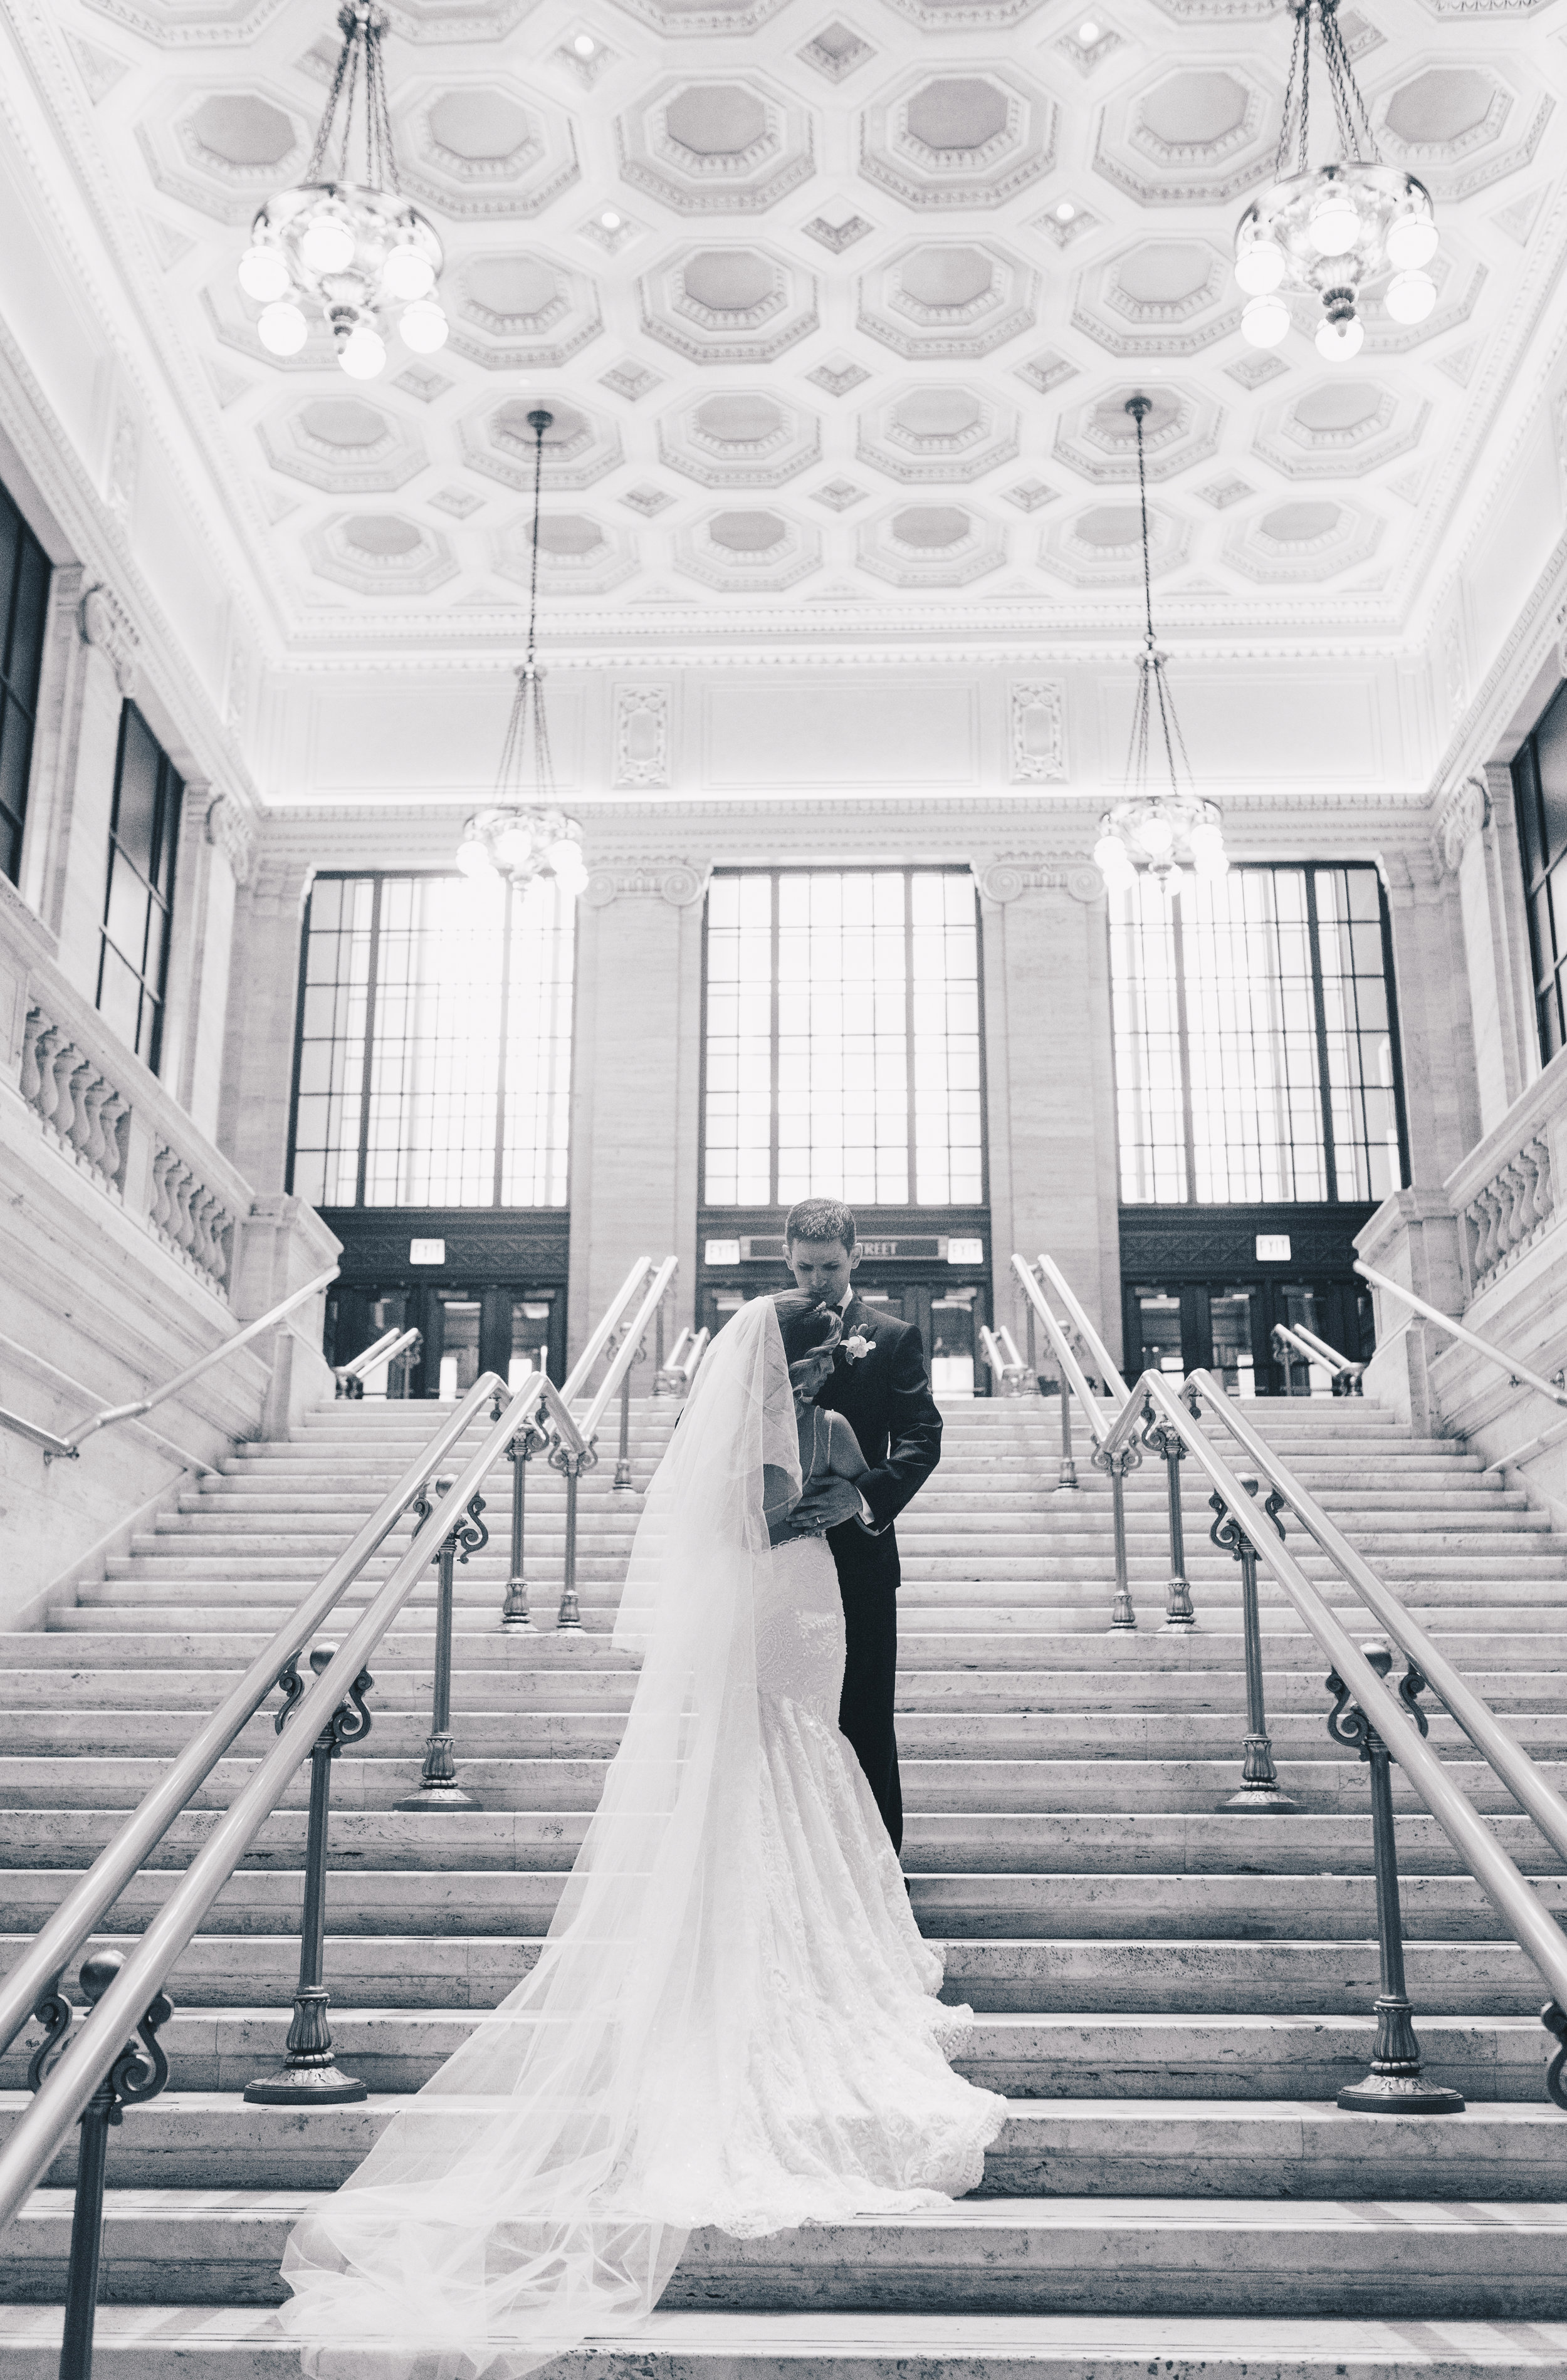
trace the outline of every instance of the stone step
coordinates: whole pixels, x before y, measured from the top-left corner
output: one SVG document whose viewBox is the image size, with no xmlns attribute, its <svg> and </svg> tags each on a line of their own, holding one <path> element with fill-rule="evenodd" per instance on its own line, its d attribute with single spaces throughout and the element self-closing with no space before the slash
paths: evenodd
<svg viewBox="0 0 1567 2380">
<path fill-rule="evenodd" d="M 978 2014 L 953 2062 L 975 2082 L 1017 2101 L 1080 2100 L 1174 2103 L 1333 2099 L 1339 2089 L 1364 2077 L 1373 2053 L 1376 2027 L 1372 2014 L 1177 2016 L 1063 2013 Z M 1544 2075 L 1554 2045 L 1533 2016 L 1431 2016 L 1422 2010 L 1417 2030 L 1427 2073 L 1479 2103 L 1547 2107 Z M 374 2093 L 407 2093 L 419 2089 L 485 2019 L 471 2008 L 366 2009 L 333 2006 L 330 2026 L 338 2062 Z M 158 2035 L 182 2093 L 237 2093 L 283 2057 L 291 2010 L 280 2005 L 177 2007 Z M 30 2028 L 0 2061 L 0 2089 L 21 2094 L 37 2028 Z M 252 1945 L 240 1960 L 229 1945 L 230 1985 L 243 1987 Z"/>
<path fill-rule="evenodd" d="M 1124 1812 L 1140 1827 L 1149 1816 L 1220 1813 L 1240 1787 L 1245 1721 L 1237 1711 L 1228 1753 L 1211 1759 L 1124 1756 L 1080 1759 L 901 1759 L 905 1812 L 928 1815 L 1036 1815 L 1048 1839 L 1056 1816 Z M 167 1764 L 161 1759 L 83 1755 L 20 1757 L 0 1754 L 0 1858 L 46 1851 L 64 1816 L 81 1812 L 92 1840 L 100 1819 L 133 1809 L 159 1780 Z M 564 1750 L 540 1755 L 524 1744 L 500 1756 L 473 1740 L 459 1706 L 453 1711 L 460 1782 L 486 1814 L 571 1813 L 583 1829 L 601 1796 L 609 1761 Z M 407 1728 L 408 1743 L 397 1754 L 374 1730 L 374 1749 L 345 1755 L 335 1764 L 334 1814 L 389 1812 L 418 1787 L 429 1720 Z M 1322 1729 L 1321 1758 L 1277 1758 L 1280 1787 L 1303 1814 L 1359 1820 L 1367 1815 L 1367 1783 L 1358 1756 L 1329 1742 Z M 1488 1815 L 1511 1816 L 1517 1804 L 1485 1763 L 1450 1760 L 1447 1772 L 1476 1809 Z M 255 1772 L 257 1760 L 222 1759 L 187 1806 L 204 1813 L 226 1810 Z M 1393 1778 L 1394 1809 L 1415 1814 L 1425 1808 L 1399 1770 Z M 298 1772 L 280 1806 L 303 1810 L 310 1791 L 308 1767 Z M 1543 1760 L 1539 1773 L 1559 1791 L 1567 1790 L 1567 1764 Z M 40 1822 L 35 1841 L 17 1817 L 35 1813 Z M 1015 1845 L 999 1845 L 1010 1865 Z"/>
<path fill-rule="evenodd" d="M 938 1939 L 947 1966 L 943 1999 L 990 2013 L 1069 2015 L 1076 2023 L 1117 2017 L 1139 2024 L 1160 2016 L 1195 2019 L 1292 2017 L 1309 2026 L 1345 2017 L 1370 2022 L 1380 1983 L 1377 1946 L 1369 1936 L 1324 1941 L 1287 1938 L 1288 1911 L 1261 1911 L 1279 1923 L 1279 1938 L 1181 1936 L 1140 1937 L 1128 1931 L 1094 1936 Z M 528 1934 L 408 1934 L 394 1931 L 328 1934 L 326 1977 L 338 2006 L 432 2011 L 494 2008 L 531 1968 L 541 1943 Z M 1483 1925 L 1467 1939 L 1410 1937 L 1406 1949 L 1409 1986 L 1421 2029 L 1439 2020 L 1520 2023 L 1533 2046 L 1523 2053 L 1525 2061 L 1547 2054 L 1538 2020 L 1541 1981 L 1516 1944 L 1487 1938 Z M 285 2010 L 298 1976 L 298 1935 L 257 1928 L 200 1933 L 182 1952 L 171 1979 L 171 1994 L 180 2005 L 246 2009 L 262 1993 Z M 0 1973 L 12 1962 L 31 1937 L 0 1935 Z M 273 1912 L 278 1927 L 298 1922 L 298 1891 L 289 1906 Z M 119 1932 L 92 1939 L 124 1950 L 137 1937 Z M 138 1914 L 122 1901 L 115 1915 L 128 1924 Z M 1071 2014 L 1087 2007 L 1098 2012 L 1091 2021 Z M 340 1923 L 338 1892 L 328 1923 Z M 1511 2096 L 1498 2086 L 1476 2095 Z"/>
<path fill-rule="evenodd" d="M 1110 2198 L 1060 2197 L 965 2201 L 946 2211 L 900 2217 L 869 2216 L 742 2240 L 709 2229 L 693 2233 L 662 2303 L 669 2310 L 938 2311 L 944 2313 L 1091 2312 L 1102 2304 L 1109 2274 L 1122 2313 L 1374 2314 L 1380 2319 L 1560 2319 L 1567 2204 L 1403 2201 Z M 275 2305 L 285 2294 L 278 2265 L 290 2228 L 312 2204 L 312 2192 L 111 2190 L 104 2203 L 103 2298 L 107 2304 Z M 59 2300 L 70 2229 L 70 2192 L 42 2189 L 0 2237 L 0 2293 L 15 2304 Z"/>
<path fill-rule="evenodd" d="M 1352 2193 L 1391 2201 L 1476 2198 L 1497 2205 L 1567 2200 L 1567 2125 L 1551 2104 L 1481 2104 L 1442 2119 L 1344 2113 L 1330 2101 L 1214 2099 L 1202 2103 L 1065 2097 L 1012 2100 L 1003 2129 L 988 2153 L 978 2198 L 1007 2202 L 1034 2197 L 1204 2199 L 1331 2200 Z M 357 2168 L 405 2100 L 381 2093 L 358 2105 L 298 2112 L 246 2105 L 239 2093 L 172 2087 L 110 2132 L 107 2179 L 113 2191 L 267 2192 L 335 2189 Z M 0 2143 L 7 2137 L 31 2099 L 25 2090 L 0 2091 Z M 74 2182 L 77 2145 L 72 2138 L 49 2171 L 45 2186 L 63 2191 Z M 281 2065 L 282 2034 L 261 2058 L 263 2073 Z M 1428 2079 L 1445 2079 L 1427 2055 Z M 1567 2202 L 1557 2210 L 1567 2228 Z"/>
<path fill-rule="evenodd" d="M 909 1874 L 910 1900 L 922 1931 L 933 1937 L 1002 1939 L 1235 1937 L 1362 1940 L 1375 1929 L 1368 1826 L 1339 1832 L 1363 1834 L 1367 1866 L 1349 1872 L 1268 1871 L 1260 1864 L 1252 1872 L 1124 1867 L 943 1871 L 933 1857 Z M 352 1933 L 481 1935 L 542 1932 L 553 1919 L 571 1852 L 565 1842 L 554 1846 L 563 1866 L 334 1866 L 328 1895 L 328 1924 Z M 1489 1942 L 1496 1929 L 1491 1907 L 1472 1877 L 1408 1868 L 1401 1880 L 1405 1938 Z M 303 1881 L 298 1867 L 251 1865 L 237 1870 L 222 1889 L 203 1923 L 210 1933 L 269 1934 L 297 1926 Z M 79 1870 L 63 1863 L 52 1867 L 0 1868 L 0 1931 L 35 1933 L 71 1888 Z M 144 1928 L 176 1888 L 176 1867 L 144 1867 L 114 1905 L 116 1924 L 133 1931 Z M 1536 1876 L 1536 1897 L 1559 1921 L 1567 1912 L 1567 1876 Z M 1129 1829 L 1118 1821 L 1099 1829 L 1105 1858 Z M 472 1826 L 472 1818 L 409 1819 L 409 1828 Z M 1291 1821 L 1237 1818 L 1233 1825 L 1279 1829 Z M 1306 1818 L 1303 1828 L 1332 1824 Z"/>
<path fill-rule="evenodd" d="M 1439 2327 L 1367 2317 L 1360 2321 L 1278 2317 L 763 2313 L 753 2314 L 658 2312 L 645 2329 L 621 2340 L 606 2335 L 555 2362 L 558 2380 L 966 2380 L 998 2364 L 1014 2380 L 1475 2380 L 1479 2374 L 1504 2380 L 1559 2374 L 1567 2359 L 1567 2323 L 1442 2322 Z M 272 2310 L 160 2305 L 102 2307 L 95 2333 L 96 2367 L 110 2380 L 298 2380 L 299 2346 L 281 2336 Z M 57 2309 L 0 2306 L 0 2380 L 55 2380 L 62 2331 Z"/>
<path fill-rule="evenodd" d="M 1031 1877 L 1036 1876 L 1197 1877 L 1266 1871 L 1273 1880 L 1368 1872 L 1371 1855 L 1369 1810 L 1274 1815 L 1214 1808 L 1165 1811 L 1143 1807 L 1054 1811 L 912 1812 L 905 1826 L 902 1858 L 908 1875 Z M 329 1863 L 335 1872 L 453 1870 L 541 1875 L 571 1867 L 592 1815 L 580 1796 L 577 1808 L 394 1810 L 344 1808 L 334 1813 Z M 124 1825 L 124 1809 L 0 1809 L 0 1869 L 86 1867 Z M 1462 1864 L 1442 1829 L 1424 1813 L 1401 1813 L 1397 1824 L 1401 1873 L 1406 1877 L 1458 1876 Z M 303 1857 L 305 1813 L 301 1806 L 279 1809 L 260 1826 L 243 1860 L 247 1871 L 293 1868 Z M 1567 1867 L 1524 1816 L 1501 1813 L 1488 1820 L 1493 1837 L 1527 1873 L 1567 1878 Z M 188 1809 L 172 1823 L 146 1866 L 152 1870 L 184 1867 L 219 1823 L 218 1809 Z M 1227 1771 L 1231 1791 L 1239 1789 L 1239 1761 Z"/>
<path fill-rule="evenodd" d="M 1100 1708 L 900 1713 L 897 1732 L 905 1788 L 915 1767 L 947 1762 L 1230 1760 L 1244 1723 L 1245 1694 L 1233 1674 L 1220 1707 L 1104 1713 Z M 0 1755 L 0 1779 L 13 1770 L 30 1791 L 34 1764 L 48 1763 L 51 1777 L 83 1760 L 147 1763 L 156 1772 L 188 1742 L 210 1694 L 180 1708 L 120 1706 L 125 1681 L 106 1672 L 80 1681 L 65 1672 L 13 1678 L 8 1688 L 20 1698 L 44 1682 L 95 1690 L 95 1698 L 62 1692 L 54 1712 L 27 1706 L 6 1722 L 11 1755 Z M 548 1710 L 506 1697 L 480 1705 L 469 1689 L 480 1682 L 477 1673 L 463 1673 L 455 1695 L 464 1758 L 604 1760 L 613 1755 L 625 1729 L 623 1708 Z M 422 1694 L 385 1692 L 380 1679 L 369 1698 L 373 1718 L 370 1758 L 423 1758 L 432 1678 Z M 1357 1755 L 1326 1735 L 1327 1695 L 1318 1694 L 1319 1709 L 1269 1709 L 1269 1733 L 1279 1759 L 1354 1763 Z M 1537 1760 L 1567 1759 L 1567 1676 L 1554 1681 L 1555 1707 L 1508 1712 L 1509 1731 Z M 236 1739 L 233 1756 L 263 1755 L 273 1739 L 273 1702 Z M 1439 1710 L 1429 1728 L 1432 1746 L 1452 1755 L 1467 1745 L 1460 1728 Z M 366 1755 L 353 1748 L 340 1756 L 339 1772 Z M 1550 1699 L 1543 1685 L 1537 1701 Z"/>
</svg>

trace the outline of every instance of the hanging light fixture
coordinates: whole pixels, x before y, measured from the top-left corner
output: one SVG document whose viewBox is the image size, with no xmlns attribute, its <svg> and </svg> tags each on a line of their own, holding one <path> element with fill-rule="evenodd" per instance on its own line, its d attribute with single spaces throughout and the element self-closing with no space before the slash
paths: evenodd
<svg viewBox="0 0 1567 2380">
<path fill-rule="evenodd" d="M 1151 613 L 1151 579 L 1143 423 L 1153 406 L 1147 395 L 1135 394 L 1124 405 L 1136 426 L 1140 508 L 1146 628 L 1127 762 L 1125 797 L 1103 816 L 1093 856 L 1110 892 L 1127 889 L 1140 867 L 1154 876 L 1168 896 L 1179 891 L 1182 864 L 1190 864 L 1200 878 L 1214 881 L 1228 869 L 1218 805 L 1196 794 L 1183 736 L 1165 674 L 1165 656 L 1157 644 Z M 1157 715 L 1164 765 L 1158 767 L 1152 756 L 1152 726 Z M 1154 780 L 1168 774 L 1169 791 Z"/>
<path fill-rule="evenodd" d="M 310 311 L 323 313 L 333 331 L 341 369 L 356 379 L 371 380 L 384 368 L 389 321 L 394 314 L 404 345 L 421 356 L 440 349 L 448 335 L 447 319 L 433 292 L 444 261 L 441 242 L 429 220 L 400 195 L 381 49 L 388 17 L 372 0 L 347 0 L 336 18 L 344 38 L 325 110 L 302 184 L 269 198 L 257 215 L 237 273 L 240 288 L 262 308 L 256 327 L 263 346 L 280 358 L 297 354 L 307 341 Z M 363 180 L 349 180 L 355 101 L 363 98 Z M 322 178 L 341 103 L 340 182 Z"/>
<path fill-rule="evenodd" d="M 587 884 L 580 825 L 557 807 L 543 696 L 543 674 L 535 660 L 542 443 L 554 418 L 547 409 L 536 408 L 526 417 L 536 441 L 529 613 L 526 660 L 516 671 L 516 686 L 498 775 L 494 802 L 468 819 L 456 855 L 457 868 L 473 878 L 500 874 L 519 889 L 540 877 L 553 878 L 570 899 L 579 895 Z"/>
<path fill-rule="evenodd" d="M 1437 250 L 1438 233 L 1429 192 L 1415 176 L 1381 163 L 1338 20 L 1339 0 L 1289 0 L 1295 26 L 1273 184 L 1246 209 L 1235 234 L 1236 279 L 1248 297 L 1241 326 L 1248 342 L 1264 348 L 1281 343 L 1290 327 L 1289 292 L 1319 299 L 1323 315 L 1315 334 L 1318 351 L 1328 360 L 1348 360 L 1359 351 L 1365 334 L 1356 306 L 1364 285 L 1391 268 L 1382 301 L 1393 322 L 1413 324 L 1425 319 L 1436 305 L 1436 285 L 1424 269 Z M 1310 70 L 1314 35 L 1318 42 L 1331 99 L 1340 154 L 1337 162 L 1311 168 L 1308 156 Z M 1296 149 L 1296 172 L 1284 176 L 1293 139 Z"/>
</svg>

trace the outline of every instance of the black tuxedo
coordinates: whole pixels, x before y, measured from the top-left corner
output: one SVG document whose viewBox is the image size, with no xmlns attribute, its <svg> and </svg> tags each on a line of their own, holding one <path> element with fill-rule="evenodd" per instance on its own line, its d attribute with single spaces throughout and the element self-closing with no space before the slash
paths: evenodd
<svg viewBox="0 0 1567 2380">
<path fill-rule="evenodd" d="M 872 1341 L 872 1353 L 852 1363 L 840 1347 L 832 1375 L 816 1402 L 843 1415 L 854 1430 L 870 1471 L 856 1484 L 875 1519 L 877 1534 L 856 1519 L 831 1529 L 826 1537 L 836 1564 L 845 1616 L 847 1661 L 839 1718 L 871 1786 L 895 1849 L 902 1847 L 902 1805 L 893 1717 L 897 1645 L 896 1596 L 900 1581 L 899 1553 L 891 1523 L 932 1472 L 940 1458 L 942 1422 L 932 1398 L 919 1331 L 854 1297 L 845 1310 L 844 1336 L 858 1333 Z"/>
</svg>

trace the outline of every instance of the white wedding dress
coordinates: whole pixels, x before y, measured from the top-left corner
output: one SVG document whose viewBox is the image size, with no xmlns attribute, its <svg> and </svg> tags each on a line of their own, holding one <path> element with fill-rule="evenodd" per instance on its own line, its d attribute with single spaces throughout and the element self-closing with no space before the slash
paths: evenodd
<svg viewBox="0 0 1567 2380">
<path fill-rule="evenodd" d="M 899 1865 L 857 1761 L 836 1724 L 845 1645 L 835 1564 L 820 1538 L 768 1548 L 763 1471 L 801 1482 L 796 1412 L 774 1306 L 764 1298 L 745 1305 L 717 1338 L 650 1489 L 617 1622 L 616 1642 L 644 1654 L 626 1730 L 537 1967 L 389 2126 L 358 2172 L 294 2230 L 282 2269 L 295 2294 L 279 2317 L 317 2380 L 517 2380 L 567 2348 L 645 2319 L 698 2225 L 749 2237 L 808 2222 L 929 2208 L 977 2186 L 1005 2102 L 954 2075 L 944 2056 L 970 2016 L 937 2003 L 942 1962 L 917 1932 Z"/>
</svg>

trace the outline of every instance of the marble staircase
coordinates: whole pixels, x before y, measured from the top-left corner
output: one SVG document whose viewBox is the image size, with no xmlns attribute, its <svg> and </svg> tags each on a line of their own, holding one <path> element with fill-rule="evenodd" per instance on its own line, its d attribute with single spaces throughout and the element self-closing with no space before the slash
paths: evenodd
<svg viewBox="0 0 1567 2380">
<path fill-rule="evenodd" d="M 1327 1735 L 1323 1658 L 1282 1599 L 1262 1582 L 1269 1714 L 1289 1815 L 1234 1814 L 1245 1703 L 1238 1566 L 1209 1543 L 1202 1491 L 1187 1479 L 1185 1524 L 1197 1630 L 1162 1629 L 1167 1556 L 1162 1465 L 1128 1481 L 1128 1544 L 1138 1630 L 1111 1633 L 1111 1495 L 1079 1451 L 1080 1488 L 1057 1489 L 1057 1408 L 1021 1400 L 954 1406 L 941 1469 L 905 1518 L 900 1702 L 911 1893 L 922 1927 L 947 1950 L 948 1995 L 978 2011 L 964 2065 L 1014 2103 L 978 2194 L 941 2216 L 692 2241 L 648 2339 L 583 2350 L 573 2368 L 624 2380 L 759 2380 L 763 2369 L 886 2374 L 1037 2366 L 1039 2380 L 1294 2380 L 1567 2370 L 1567 2120 L 1545 2100 L 1542 1984 L 1397 1779 L 1410 1988 L 1428 2071 L 1468 2095 L 1461 2117 L 1379 2119 L 1339 2112 L 1333 2094 L 1368 2064 L 1377 1973 L 1366 1775 Z M 373 1732 L 336 1765 L 327 1962 L 339 2061 L 370 2087 L 366 2104 L 302 2116 L 243 2105 L 243 2083 L 279 2060 L 295 1977 L 306 1791 L 303 1773 L 172 1976 L 171 2088 L 113 2134 L 98 2356 L 115 2380 L 276 2380 L 299 2367 L 273 2324 L 281 2244 L 304 2199 L 346 2175 L 395 2107 L 528 1969 L 598 1791 L 634 1682 L 607 1632 L 641 1496 L 677 1409 L 651 1400 L 633 1407 L 633 1491 L 615 1493 L 609 1461 L 582 1488 L 581 1634 L 553 1632 L 565 1542 L 562 1483 L 530 1466 L 528 1568 L 537 1631 L 500 1634 L 510 1482 L 503 1466 L 488 1484 L 492 1543 L 458 1572 L 454 1701 L 461 1779 L 483 1806 L 467 1814 L 404 1814 L 429 1725 L 433 1579 L 374 1660 Z M 291 1443 L 245 1445 L 41 1631 L 6 1637 L 7 1725 L 0 1743 L 0 1959 L 14 1954 L 429 1434 L 436 1407 L 369 1403 L 322 1409 Z M 1567 1541 L 1455 1442 L 1418 1440 L 1370 1403 L 1294 1401 L 1250 1407 L 1261 1429 L 1560 1784 L 1567 1775 Z M 75 2147 L 0 2241 L 0 2380 L 54 2380 Z M 271 1734 L 269 1706 L 117 1906 L 112 1941 L 143 1926 Z M 1431 1735 L 1549 1906 L 1567 1917 L 1567 1872 L 1439 1712 Z M 1292 1525 L 1291 1545 L 1359 1635 L 1373 1633 L 1325 1560 Z M 27 2046 L 0 2069 L 0 2129 L 19 2110 Z M 406 1538 L 399 1531 L 353 1593 L 368 1596 Z"/>
</svg>

